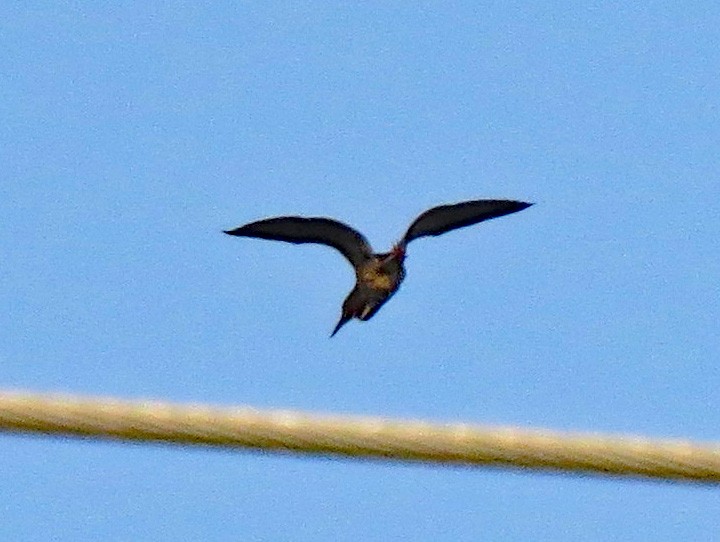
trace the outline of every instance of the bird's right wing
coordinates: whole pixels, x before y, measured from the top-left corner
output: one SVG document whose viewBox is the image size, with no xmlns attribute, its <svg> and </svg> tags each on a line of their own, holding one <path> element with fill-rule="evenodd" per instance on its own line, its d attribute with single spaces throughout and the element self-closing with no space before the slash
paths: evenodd
<svg viewBox="0 0 720 542">
<path fill-rule="evenodd" d="M 250 223 L 232 230 L 224 231 L 230 235 L 282 241 L 298 244 L 305 243 L 316 243 L 328 245 L 342 253 L 356 269 L 372 255 L 372 249 L 364 236 L 352 228 L 340 222 L 328 218 L 282 217 L 276 217 Z"/>
<path fill-rule="evenodd" d="M 518 201 L 508 200 L 475 200 L 448 205 L 444 205 L 432 208 L 420 215 L 410 226 L 403 239 L 403 245 L 415 239 L 427 236 L 436 236 L 452 230 L 472 225 L 487 220 L 523 210 L 533 204 Z"/>
</svg>

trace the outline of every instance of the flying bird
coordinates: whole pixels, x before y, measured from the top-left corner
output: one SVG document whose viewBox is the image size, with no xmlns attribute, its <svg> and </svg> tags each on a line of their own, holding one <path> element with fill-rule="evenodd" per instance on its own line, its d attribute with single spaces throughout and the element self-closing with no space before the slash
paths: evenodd
<svg viewBox="0 0 720 542">
<path fill-rule="evenodd" d="M 533 204 L 511 200 L 475 200 L 431 208 L 420 215 L 414 220 L 401 240 L 393 246 L 390 252 L 375 254 L 367 240 L 362 234 L 345 224 L 330 218 L 287 216 L 264 219 L 224 232 L 229 235 L 282 241 L 296 244 L 313 243 L 325 244 L 339 251 L 352 265 L 356 274 L 356 285 L 344 301 L 340 318 L 332 333 L 331 338 L 353 317 L 367 322 L 394 295 L 405 277 L 404 262 L 408 243 L 421 237 L 437 236 L 452 230 L 472 225 L 487 220 L 523 210 Z"/>
</svg>

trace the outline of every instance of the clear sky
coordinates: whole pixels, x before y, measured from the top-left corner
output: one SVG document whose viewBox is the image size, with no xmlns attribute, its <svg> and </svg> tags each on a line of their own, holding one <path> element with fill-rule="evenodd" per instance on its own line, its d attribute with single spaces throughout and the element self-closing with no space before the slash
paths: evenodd
<svg viewBox="0 0 720 542">
<path fill-rule="evenodd" d="M 717 2 L 414 2 L 410 3 L 192 2 L 4 2 L 0 8 L 0 303 L 0 388 L 45 391 L 534 427 L 720 441 L 718 340 L 720 265 L 720 8 Z M 464 470 L 10 436 L 0 436 L 0 533 L 5 540 L 111 541 L 244 540 L 719 540 L 720 492 L 707 487 L 485 470 Z M 363 231 L 378 250 L 387 250 L 419 212 L 433 205 L 483 197 L 521 199 L 538 204 L 523 212 L 411 245 L 403 288 L 369 323 L 351 322 L 332 340 L 328 338 L 355 277 L 346 262 L 330 248 L 231 238 L 219 232 L 268 215 L 297 214 L 337 217 Z"/>
</svg>

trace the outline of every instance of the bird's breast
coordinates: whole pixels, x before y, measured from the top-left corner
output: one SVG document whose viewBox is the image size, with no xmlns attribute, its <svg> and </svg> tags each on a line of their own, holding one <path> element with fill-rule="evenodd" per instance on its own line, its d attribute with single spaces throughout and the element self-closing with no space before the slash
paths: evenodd
<svg viewBox="0 0 720 542">
<path fill-rule="evenodd" d="M 365 284 L 375 290 L 390 292 L 394 291 L 399 285 L 402 280 L 402 271 L 390 271 L 385 268 L 377 261 L 371 261 L 365 266 L 361 268 L 358 277 L 359 281 Z"/>
</svg>

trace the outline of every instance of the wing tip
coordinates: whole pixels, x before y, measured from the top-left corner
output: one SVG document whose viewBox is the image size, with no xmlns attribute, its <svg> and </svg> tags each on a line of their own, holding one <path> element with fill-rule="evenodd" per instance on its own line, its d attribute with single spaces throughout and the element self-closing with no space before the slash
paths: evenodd
<svg viewBox="0 0 720 542">
<path fill-rule="evenodd" d="M 517 211 L 520 211 L 535 205 L 535 202 L 516 201 L 515 203 L 516 205 Z"/>
</svg>

